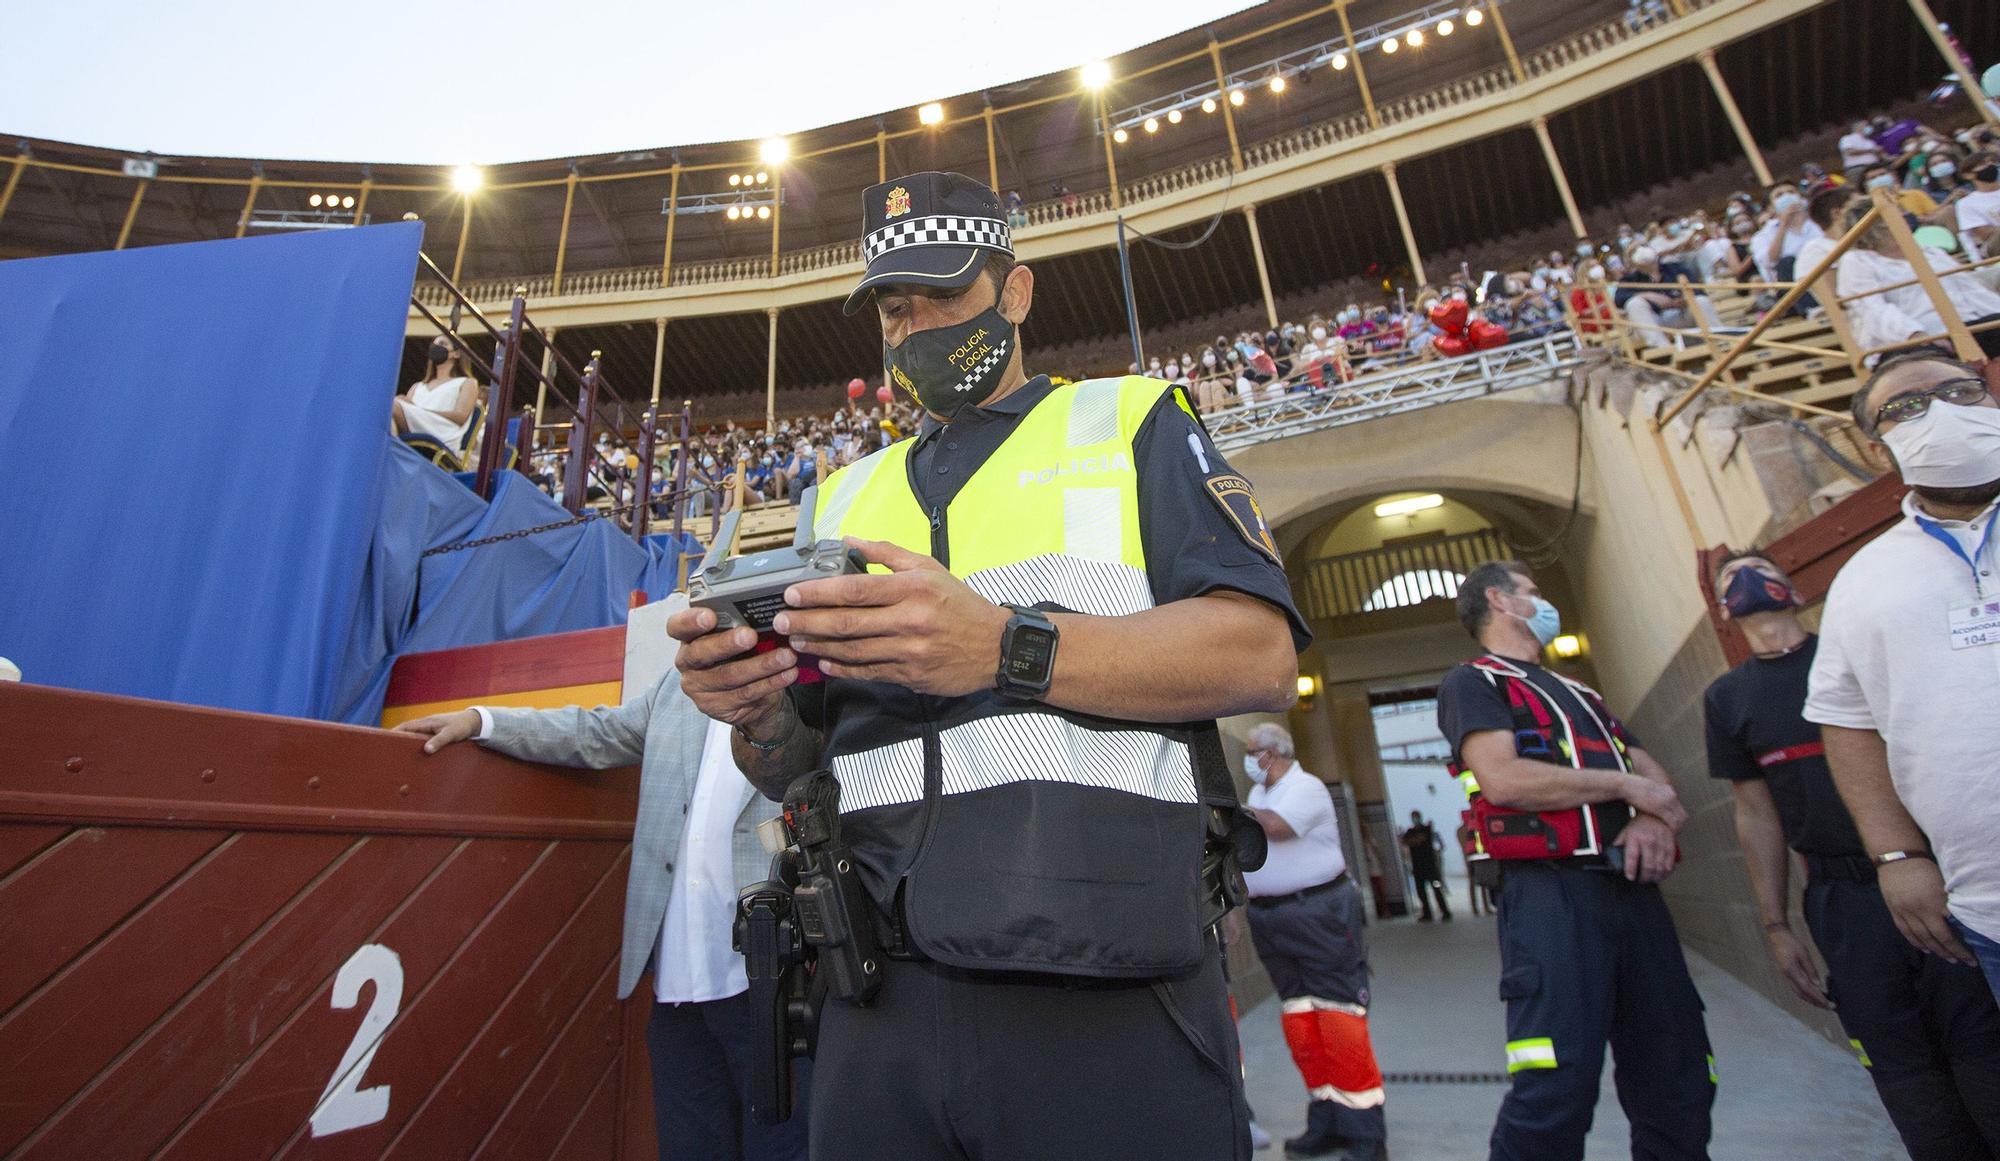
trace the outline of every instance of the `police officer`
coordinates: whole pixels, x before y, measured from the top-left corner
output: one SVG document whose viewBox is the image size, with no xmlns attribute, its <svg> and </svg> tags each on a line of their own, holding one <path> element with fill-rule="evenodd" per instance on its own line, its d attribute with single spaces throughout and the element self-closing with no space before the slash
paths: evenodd
<svg viewBox="0 0 2000 1161">
<path fill-rule="evenodd" d="M 1817 726 L 1802 717 L 1818 641 L 1798 621 L 1798 594 L 1787 576 L 1765 556 L 1754 552 L 1730 555 L 1717 567 L 1713 587 L 1725 615 L 1740 627 L 1755 653 L 1711 684 L 1704 696 L 1711 775 L 1730 781 L 1735 801 L 1735 825 L 1764 924 L 1765 945 L 1775 965 L 1802 1000 L 1835 1011 L 1914 1161 L 1973 1161 L 2000 1157 L 2000 1012 L 1978 968 L 1924 954 L 1901 937 L 1877 885 L 1874 866 L 1832 781 Z M 1789 922 L 1789 846 L 1803 857 L 1807 873 L 1803 910 L 1808 928 L 1830 971 L 1823 982 Z"/>
<path fill-rule="evenodd" d="M 1406 851 L 1421 910 L 1420 922 L 1432 922 L 1431 898 L 1435 897 L 1442 920 L 1449 921 L 1452 917 L 1447 890 L 1444 883 L 1440 854 L 1443 846 L 1432 825 L 1423 818 L 1420 811 L 1411 810 L 1411 824 L 1402 834 L 1401 841 Z"/>
<path fill-rule="evenodd" d="M 790 646 L 752 655 L 750 631 L 713 632 L 713 615 L 696 609 L 671 623 L 690 697 L 737 730 L 736 755 L 747 777 L 769 797 L 824 763 L 841 783 L 841 823 L 890 956 L 873 1004 L 826 1003 L 812 1077 L 811 1150 L 816 1159 L 1093 1156 L 1248 1157 L 1247 1117 L 1214 920 L 1221 912 L 1211 861 L 1215 820 L 1236 809 L 1213 719 L 1288 707 L 1296 695 L 1296 654 L 1309 640 L 1252 491 L 1215 450 L 1181 390 L 1136 376 L 1063 385 L 1027 373 L 1018 335 L 1034 301 L 1035 275 L 1014 262 L 1007 222 L 994 191 L 958 173 L 917 173 L 864 191 L 866 272 L 846 310 L 873 304 L 882 328 L 886 377 L 927 413 L 921 431 L 829 476 L 809 517 L 821 538 L 846 538 L 875 566 L 869 574 L 795 584 L 774 626 Z M 813 656 L 827 681 L 796 686 L 799 655 Z"/>
<path fill-rule="evenodd" d="M 1492 1161 L 1578 1161 L 1583 1155 L 1607 1043 L 1615 1051 L 1617 1092 L 1632 1127 L 1632 1155 L 1656 1161 L 1705 1160 L 1716 1077 L 1701 1008 L 1658 884 L 1675 866 L 1675 833 L 1687 817 L 1664 771 L 1589 687 L 1540 667 L 1541 650 L 1560 632 L 1560 613 L 1542 595 L 1524 564 L 1495 561 L 1472 570 L 1458 588 L 1457 614 L 1485 652 L 1451 671 L 1438 688 L 1439 724 L 1472 802 L 1476 875 L 1500 867 L 1499 928 L 1511 1082 L 1490 1142 Z"/>
</svg>

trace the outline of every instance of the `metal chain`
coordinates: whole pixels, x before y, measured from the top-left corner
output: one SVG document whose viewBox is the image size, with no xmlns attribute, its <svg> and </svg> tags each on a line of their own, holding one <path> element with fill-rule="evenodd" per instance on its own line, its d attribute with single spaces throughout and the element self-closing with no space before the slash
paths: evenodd
<svg viewBox="0 0 2000 1161">
<path fill-rule="evenodd" d="M 578 516 L 565 520 L 516 530 L 487 537 L 433 547 L 424 551 L 422 555 L 426 557 L 469 549 L 526 537 L 539 533 L 577 525 L 604 518 L 594 510 L 587 510 Z"/>
</svg>

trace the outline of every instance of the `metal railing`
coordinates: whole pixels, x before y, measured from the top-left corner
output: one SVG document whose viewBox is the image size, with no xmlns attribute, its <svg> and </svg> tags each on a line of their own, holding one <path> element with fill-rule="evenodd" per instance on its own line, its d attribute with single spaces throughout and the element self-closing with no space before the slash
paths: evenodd
<svg viewBox="0 0 2000 1161">
<path fill-rule="evenodd" d="M 1317 388 L 1304 385 L 1297 375 L 1275 387 L 1284 393 L 1277 399 L 1218 410 L 1205 417 L 1218 449 L 1226 453 L 1267 442 L 1549 382 L 1582 363 L 1584 356 L 1575 335 L 1559 332 L 1463 356 L 1405 363 L 1385 371 L 1365 373 L 1350 381 Z"/>
<path fill-rule="evenodd" d="M 1380 126 L 1386 128 L 1492 99 L 1684 19 L 1682 14 L 1635 27 L 1622 15 L 1519 58 L 1524 79 L 1517 79 L 1508 63 L 1376 106 Z M 774 275 L 768 258 L 763 256 L 564 273 L 563 296 L 628 293 L 659 290 L 664 286 L 708 286 L 769 279 Z M 1316 123 L 1280 137 L 1245 145 L 1241 154 L 1246 172 L 1378 132 L 1364 111 Z M 1165 172 L 1145 175 L 1119 183 L 1120 202 L 1124 208 L 1230 178 L 1232 166 L 1228 155 L 1212 155 Z M 1109 188 L 1056 195 L 1024 206 L 1028 230 L 1113 210 Z M 860 266 L 858 240 L 781 253 L 776 276 Z M 500 301 L 516 286 L 525 285 L 531 298 L 552 294 L 554 274 L 477 280 L 467 284 L 468 297 L 478 301 Z M 1681 0 L 1689 14 L 1718 0 Z"/>
<path fill-rule="evenodd" d="M 1513 558 L 1512 549 L 1496 530 L 1486 529 L 1315 560 L 1304 565 L 1294 578 L 1293 592 L 1307 621 L 1337 623 L 1413 607 L 1432 601 L 1451 602 L 1463 577 L 1482 563 Z"/>
</svg>

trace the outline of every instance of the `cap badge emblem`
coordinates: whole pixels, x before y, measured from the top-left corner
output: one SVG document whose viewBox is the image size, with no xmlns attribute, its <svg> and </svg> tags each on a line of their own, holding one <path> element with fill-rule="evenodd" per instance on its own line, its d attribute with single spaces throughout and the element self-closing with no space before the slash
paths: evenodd
<svg viewBox="0 0 2000 1161">
<path fill-rule="evenodd" d="M 886 199 L 885 208 L 885 218 L 895 218 L 911 212 L 910 194 L 905 187 L 897 186 L 889 192 Z"/>
</svg>

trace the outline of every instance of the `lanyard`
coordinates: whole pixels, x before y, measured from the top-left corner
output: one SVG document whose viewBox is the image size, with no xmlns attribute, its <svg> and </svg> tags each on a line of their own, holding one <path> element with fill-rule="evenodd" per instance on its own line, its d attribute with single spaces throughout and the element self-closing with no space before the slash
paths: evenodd
<svg viewBox="0 0 2000 1161">
<path fill-rule="evenodd" d="M 1960 541 L 1936 523 L 1921 517 L 1916 518 L 1917 525 L 1926 533 L 1943 544 L 1968 565 L 1971 572 L 1976 594 L 1982 599 L 1984 595 L 1978 564 L 1979 560 L 1985 556 L 1996 525 L 2000 525 L 2000 511 L 1989 512 L 1986 528 L 1974 553 L 1969 556 Z"/>
</svg>

